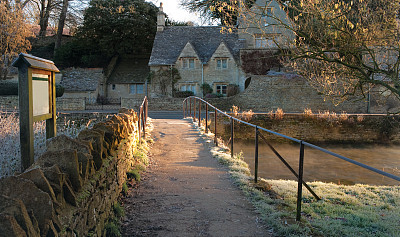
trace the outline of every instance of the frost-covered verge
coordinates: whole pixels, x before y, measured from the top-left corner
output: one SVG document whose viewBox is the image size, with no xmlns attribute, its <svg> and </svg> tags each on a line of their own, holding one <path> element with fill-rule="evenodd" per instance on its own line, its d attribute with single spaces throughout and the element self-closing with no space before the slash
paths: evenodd
<svg viewBox="0 0 400 237">
<path fill-rule="evenodd" d="M 8 112 L 0 110 L 0 177 L 8 176 L 12 175 L 16 172 L 20 172 L 20 145 L 19 118 L 17 113 L 13 112 Z M 46 150 L 46 131 L 45 121 L 34 122 L 34 144 L 35 160 Z M 91 120 L 84 123 L 77 123 L 74 121 L 66 120 L 59 126 L 57 126 L 57 134 L 59 135 L 64 134 L 73 138 L 76 137 L 79 132 L 86 128 L 90 128 L 93 124 Z"/>
<path fill-rule="evenodd" d="M 220 163 L 229 167 L 229 171 L 234 182 L 245 194 L 252 203 L 261 217 L 273 230 L 274 235 L 279 236 L 400 236 L 400 191 L 400 186 L 383 186 L 361 185 L 346 186 L 329 183 L 317 182 L 308 183 L 311 188 L 323 199 L 317 202 L 307 190 L 303 188 L 302 222 L 295 222 L 296 208 L 297 182 L 289 180 L 267 180 L 261 178 L 257 184 L 253 183 L 254 178 L 251 174 L 247 164 L 243 160 L 241 154 L 236 154 L 232 159 L 229 153 L 229 149 L 223 146 L 218 148 L 213 144 L 214 134 L 204 132 L 204 127 L 198 128 L 195 122 L 194 125 L 208 145 L 212 154 Z"/>
</svg>

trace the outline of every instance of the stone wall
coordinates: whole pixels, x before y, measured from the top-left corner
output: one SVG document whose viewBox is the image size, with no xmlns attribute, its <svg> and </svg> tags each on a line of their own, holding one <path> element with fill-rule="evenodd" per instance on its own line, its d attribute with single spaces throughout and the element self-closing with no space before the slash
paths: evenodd
<svg viewBox="0 0 400 237">
<path fill-rule="evenodd" d="M 84 98 L 64 98 L 60 97 L 62 98 L 57 98 L 56 100 L 57 112 L 58 110 L 65 111 L 71 111 L 75 110 L 76 111 L 85 110 L 86 106 L 86 103 Z"/>
<path fill-rule="evenodd" d="M 182 111 L 182 105 L 184 98 L 176 98 L 166 97 L 164 98 L 149 98 L 149 104 L 148 102 L 149 110 L 150 111 L 160 111 L 164 110 L 171 111 Z M 121 98 L 121 107 L 127 108 L 138 109 L 143 101 L 143 98 Z"/>
<path fill-rule="evenodd" d="M 282 119 L 274 115 L 262 114 L 255 115 L 248 122 L 284 135 L 315 144 L 400 144 L 400 116 L 372 115 L 333 115 L 327 116 L 326 114 L 309 116 L 301 114 L 285 114 Z M 237 123 L 235 126 L 235 139 L 239 139 L 245 141 L 254 141 L 254 128 L 246 125 Z M 217 133 L 227 141 L 230 137 L 230 122 L 222 116 L 218 116 Z M 265 137 L 270 141 L 275 142 L 290 142 L 289 140 L 266 132 L 262 132 Z M 211 129 L 215 128 L 212 121 Z"/>
<path fill-rule="evenodd" d="M 59 97 L 61 98 L 56 98 L 56 102 L 57 110 L 65 111 L 78 110 L 85 110 L 85 99 L 79 98 L 67 98 Z M 18 96 L 0 96 L 0 109 L 13 110 L 19 110 L 19 105 Z"/>
<path fill-rule="evenodd" d="M 267 112 L 280 108 L 287 112 L 303 112 L 305 108 L 309 108 L 313 111 L 323 111 L 327 110 L 331 111 L 340 112 L 345 111 L 349 113 L 367 113 L 367 101 L 345 102 L 336 107 L 331 101 L 326 101 L 322 95 L 321 95 L 313 88 L 309 84 L 306 80 L 298 76 L 291 74 L 276 74 L 278 75 L 264 76 L 252 76 L 250 85 L 245 91 L 229 99 L 236 105 L 247 110 L 251 109 L 254 111 Z"/>
<path fill-rule="evenodd" d="M 14 110 L 18 110 L 19 109 L 19 105 L 18 96 L 0 96 L 0 109 Z"/>
<path fill-rule="evenodd" d="M 33 165 L 21 174 L 0 179 L 0 232 L 2 236 L 105 236 L 104 229 L 105 222 L 113 215 L 112 208 L 118 197 L 126 178 L 126 173 L 136 162 L 133 154 L 138 140 L 137 123 L 137 115 L 133 110 L 121 109 L 120 113 L 105 122 L 95 124 L 93 128 L 80 132 L 77 138 L 73 139 L 66 136 L 58 136 L 47 141 L 47 151 L 37 159 Z"/>
</svg>

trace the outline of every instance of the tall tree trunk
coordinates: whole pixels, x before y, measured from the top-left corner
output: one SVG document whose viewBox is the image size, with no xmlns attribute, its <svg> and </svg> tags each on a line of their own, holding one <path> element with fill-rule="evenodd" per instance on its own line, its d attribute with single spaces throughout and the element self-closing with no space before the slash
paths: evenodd
<svg viewBox="0 0 400 237">
<path fill-rule="evenodd" d="M 58 25 L 57 33 L 56 38 L 54 52 L 54 56 L 55 54 L 57 49 L 61 46 L 61 42 L 63 30 L 65 23 L 65 21 L 67 13 L 68 8 L 69 0 L 63 0 L 63 4 L 62 9 L 59 20 Z"/>
<path fill-rule="evenodd" d="M 46 7 L 46 2 L 45 0 L 41 0 L 43 1 L 41 3 L 42 7 L 40 15 L 40 24 L 39 22 L 40 27 L 39 36 L 41 37 L 45 37 L 46 35 L 48 23 L 50 15 L 51 7 L 52 0 L 47 0 L 47 5 Z"/>
</svg>

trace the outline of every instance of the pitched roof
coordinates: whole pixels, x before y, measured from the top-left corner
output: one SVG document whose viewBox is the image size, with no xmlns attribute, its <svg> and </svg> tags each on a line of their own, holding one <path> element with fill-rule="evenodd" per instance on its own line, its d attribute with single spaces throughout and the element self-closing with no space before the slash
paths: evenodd
<svg viewBox="0 0 400 237">
<path fill-rule="evenodd" d="M 165 27 L 163 31 L 157 33 L 154 42 L 152 52 L 149 63 L 149 66 L 165 65 L 174 65 L 182 50 L 189 41 L 199 56 L 202 63 L 208 63 L 213 54 L 222 41 L 226 44 L 237 62 L 239 58 L 239 49 L 243 48 L 244 42 L 238 39 L 238 33 L 220 33 L 222 27 L 218 26 L 202 26 L 198 27 L 186 26 L 172 26 L 168 27 Z"/>
<path fill-rule="evenodd" d="M 96 91 L 99 83 L 103 76 L 101 68 L 86 69 L 80 68 L 70 68 L 63 70 L 63 74 L 61 84 L 65 89 L 65 91 Z"/>
<path fill-rule="evenodd" d="M 132 57 L 120 58 L 116 66 L 107 81 L 107 84 L 123 84 L 140 83 L 144 83 L 147 78 L 149 74 L 150 70 L 148 66 L 148 54 L 146 58 L 136 57 L 138 58 Z"/>
</svg>

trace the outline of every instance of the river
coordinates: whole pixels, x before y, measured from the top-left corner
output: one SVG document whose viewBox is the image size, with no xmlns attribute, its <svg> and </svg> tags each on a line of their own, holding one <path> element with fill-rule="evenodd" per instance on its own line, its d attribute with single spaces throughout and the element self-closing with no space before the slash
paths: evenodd
<svg viewBox="0 0 400 237">
<path fill-rule="evenodd" d="M 399 185 L 400 182 L 383 176 L 340 159 L 311 148 L 305 147 L 304 176 L 304 181 L 319 181 L 350 185 L 358 183 L 376 185 Z M 380 146 L 368 145 L 362 146 L 338 145 L 332 146 L 323 146 L 331 151 L 357 161 L 395 175 L 400 176 L 400 146 Z M 268 147 L 260 141 L 259 152 L 259 177 L 270 179 L 284 179 L 295 180 L 296 178 Z M 275 144 L 274 147 L 289 164 L 298 172 L 299 149 L 299 145 L 281 144 Z M 254 143 L 234 142 L 234 153 L 243 152 L 244 159 L 250 166 L 252 173 L 254 173 Z"/>
</svg>

